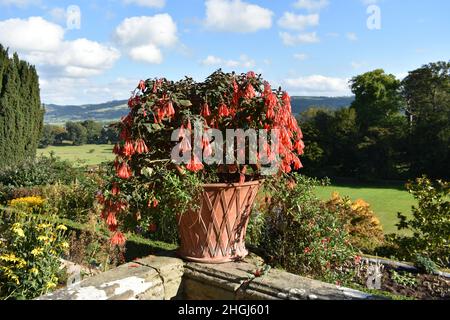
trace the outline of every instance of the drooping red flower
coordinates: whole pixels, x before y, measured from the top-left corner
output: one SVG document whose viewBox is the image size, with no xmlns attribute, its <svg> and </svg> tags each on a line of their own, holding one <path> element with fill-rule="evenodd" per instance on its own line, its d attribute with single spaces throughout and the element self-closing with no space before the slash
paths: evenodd
<svg viewBox="0 0 450 320">
<path fill-rule="evenodd" d="M 139 84 L 139 86 L 138 86 L 141 91 L 145 91 L 146 87 L 145 81 L 141 80 Z"/>
<path fill-rule="evenodd" d="M 186 166 L 187 169 L 192 172 L 197 172 L 203 169 L 204 167 L 202 163 L 200 162 L 196 156 L 194 156 L 191 160 Z"/>
<path fill-rule="evenodd" d="M 170 101 L 166 104 L 165 109 L 165 115 L 170 118 L 171 118 L 175 115 L 175 111 L 173 105 L 174 104 Z"/>
<path fill-rule="evenodd" d="M 247 99 L 253 99 L 256 95 L 255 89 L 254 88 L 252 84 L 248 84 L 245 91 L 244 96 Z"/>
<path fill-rule="evenodd" d="M 122 153 L 122 149 L 120 145 L 121 144 L 115 144 L 114 148 L 113 149 L 113 153 L 117 155 L 121 155 Z"/>
<path fill-rule="evenodd" d="M 141 139 L 136 140 L 135 145 L 135 150 L 138 154 L 142 154 L 150 152 L 144 140 L 140 138 Z"/>
<path fill-rule="evenodd" d="M 113 196 L 117 196 L 120 192 L 120 189 L 117 183 L 113 183 L 111 191 L 111 193 Z"/>
<path fill-rule="evenodd" d="M 148 231 L 151 233 L 153 233 L 157 231 L 157 225 L 154 223 L 150 223 L 148 227 Z"/>
<path fill-rule="evenodd" d="M 219 117 L 228 117 L 230 113 L 228 107 L 223 103 L 222 102 L 219 106 L 218 113 L 219 113 Z"/>
<path fill-rule="evenodd" d="M 256 78 L 256 76 L 255 72 L 251 71 L 248 71 L 246 75 L 248 79 Z"/>
<path fill-rule="evenodd" d="M 204 156 L 208 157 L 212 155 L 212 148 L 208 137 L 204 136 L 202 138 L 202 148 L 204 151 Z"/>
<path fill-rule="evenodd" d="M 132 141 L 128 140 L 127 139 L 123 148 L 123 155 L 127 157 L 131 157 L 135 152 L 135 150 Z"/>
<path fill-rule="evenodd" d="M 111 244 L 114 245 L 122 245 L 126 242 L 126 238 L 125 237 L 120 231 L 116 231 L 111 239 Z"/>
<path fill-rule="evenodd" d="M 202 109 L 201 114 L 203 117 L 209 117 L 211 114 L 209 107 L 209 105 L 205 102 L 203 105 Z"/>
<path fill-rule="evenodd" d="M 116 226 L 118 225 L 116 217 L 115 212 L 111 211 L 110 210 L 107 216 L 106 221 L 107 225 L 112 226 Z"/>
<path fill-rule="evenodd" d="M 122 179 L 126 180 L 130 178 L 132 175 L 131 169 L 127 163 L 125 162 L 123 162 L 118 168 L 117 172 L 117 176 Z"/>
</svg>

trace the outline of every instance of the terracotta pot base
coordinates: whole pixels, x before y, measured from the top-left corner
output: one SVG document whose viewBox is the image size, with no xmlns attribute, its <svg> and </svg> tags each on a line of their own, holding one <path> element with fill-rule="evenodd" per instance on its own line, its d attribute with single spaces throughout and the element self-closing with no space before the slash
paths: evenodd
<svg viewBox="0 0 450 320">
<path fill-rule="evenodd" d="M 178 217 L 179 225 L 179 232 L 181 244 L 177 254 L 182 258 L 194 262 L 215 264 L 236 261 L 242 259 L 249 254 L 245 246 L 245 235 L 253 204 L 262 181 L 254 181 L 241 184 L 212 184 L 203 186 L 204 190 L 202 195 L 200 211 L 189 211 L 183 214 Z"/>
</svg>

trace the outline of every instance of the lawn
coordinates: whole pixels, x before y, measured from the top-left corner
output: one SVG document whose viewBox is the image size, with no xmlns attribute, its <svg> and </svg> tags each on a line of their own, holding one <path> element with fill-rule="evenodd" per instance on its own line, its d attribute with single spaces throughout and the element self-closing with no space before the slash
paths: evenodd
<svg viewBox="0 0 450 320">
<path fill-rule="evenodd" d="M 100 164 L 101 162 L 113 160 L 114 156 L 112 152 L 113 145 L 87 145 L 79 146 L 65 145 L 63 146 L 51 146 L 47 148 L 43 149 L 38 149 L 38 155 L 44 155 L 48 156 L 52 151 L 57 156 L 64 160 L 69 160 L 81 166 L 88 165 L 90 166 Z"/>
<path fill-rule="evenodd" d="M 399 232 L 395 226 L 398 221 L 397 216 L 397 212 L 401 212 L 405 214 L 409 217 L 411 216 L 411 207 L 416 204 L 415 199 L 401 186 L 385 186 L 369 185 L 347 184 L 326 186 L 328 187 L 318 187 L 316 192 L 318 197 L 324 200 L 331 198 L 331 194 L 336 190 L 342 196 L 347 196 L 353 200 L 362 199 L 369 203 L 376 215 L 380 220 L 386 234 L 390 233 Z"/>
</svg>

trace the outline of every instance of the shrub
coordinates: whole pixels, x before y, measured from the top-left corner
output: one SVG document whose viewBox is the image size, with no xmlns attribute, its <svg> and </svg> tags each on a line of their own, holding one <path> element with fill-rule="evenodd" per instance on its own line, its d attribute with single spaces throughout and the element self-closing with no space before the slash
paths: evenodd
<svg viewBox="0 0 450 320">
<path fill-rule="evenodd" d="M 314 193 L 314 188 L 319 182 L 299 175 L 295 175 L 290 179 L 266 181 L 265 187 L 269 202 L 265 215 L 265 222 L 259 247 L 265 251 L 269 261 L 291 272 L 316 277 L 332 282 L 345 280 L 351 277 L 351 272 L 347 270 L 355 256 L 355 252 L 351 245 L 343 224 L 334 213 L 330 211 L 324 203 L 317 199 Z"/>
<path fill-rule="evenodd" d="M 60 273 L 60 258 L 68 248 L 65 233 L 67 229 L 64 225 L 57 225 L 46 222 L 38 215 L 24 213 L 13 209 L 8 209 L 0 212 L 1 217 L 0 222 L 0 298 L 32 299 L 54 289 L 58 283 Z"/>
<path fill-rule="evenodd" d="M 384 235 L 382 226 L 379 220 L 371 209 L 369 204 L 363 200 L 359 199 L 353 202 L 347 198 L 343 198 L 337 193 L 333 193 L 332 197 L 326 204 L 327 208 L 333 213 L 342 221 L 349 236 L 350 243 L 356 248 L 365 253 L 373 253 L 375 249 L 382 245 L 384 241 Z"/>
<path fill-rule="evenodd" d="M 16 164 L 5 167 L 0 172 L 0 185 L 15 188 L 39 186 L 54 184 L 58 182 L 65 184 L 71 183 L 77 179 L 82 178 L 83 174 L 82 169 L 75 168 L 70 162 L 61 160 L 52 156 L 50 157 L 41 157 L 34 159 L 26 160 Z"/>
<path fill-rule="evenodd" d="M 397 248 L 395 255 L 399 258 L 414 261 L 415 256 L 419 254 L 430 259 L 440 266 L 445 267 L 450 266 L 450 183 L 443 181 L 432 181 L 425 177 L 423 177 L 407 183 L 407 189 L 414 197 L 418 202 L 418 207 L 414 206 L 412 209 L 413 217 L 409 219 L 401 213 L 397 213 L 400 220 L 397 226 L 399 230 L 408 230 L 412 232 L 412 236 L 390 235 L 389 239 Z"/>
</svg>

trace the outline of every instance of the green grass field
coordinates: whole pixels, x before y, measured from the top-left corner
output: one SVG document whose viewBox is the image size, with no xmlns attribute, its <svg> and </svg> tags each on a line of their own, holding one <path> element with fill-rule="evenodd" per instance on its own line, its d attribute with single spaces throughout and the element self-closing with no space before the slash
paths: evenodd
<svg viewBox="0 0 450 320">
<path fill-rule="evenodd" d="M 51 146 L 47 148 L 43 149 L 38 149 L 38 155 L 44 155 L 48 156 L 52 151 L 58 157 L 64 160 L 68 160 L 73 162 L 77 165 L 82 166 L 88 165 L 88 166 L 100 164 L 101 162 L 113 160 L 115 155 L 112 152 L 113 145 L 89 145 L 77 146 L 65 145 L 63 146 Z"/>
<path fill-rule="evenodd" d="M 399 233 L 396 227 L 395 224 L 398 223 L 397 212 L 401 212 L 410 218 L 411 214 L 411 207 L 417 204 L 414 198 L 402 187 L 367 185 L 347 184 L 349 185 L 333 185 L 325 187 L 318 187 L 316 192 L 318 197 L 324 200 L 330 199 L 333 192 L 336 191 L 342 196 L 347 196 L 353 200 L 362 199 L 369 203 L 372 209 L 382 224 L 385 233 Z"/>
<path fill-rule="evenodd" d="M 409 216 L 411 211 L 411 206 L 416 203 L 412 196 L 401 186 L 389 186 L 361 185 L 354 183 L 347 183 L 343 184 L 335 184 L 325 187 L 318 187 L 316 192 L 318 197 L 324 200 L 331 198 L 331 194 L 335 191 L 339 192 L 343 196 L 348 196 L 353 200 L 362 199 L 369 203 L 375 213 L 382 223 L 385 233 L 389 233 L 398 232 L 395 226 L 397 222 L 397 212 L 401 212 Z M 95 165 L 105 161 L 113 160 L 114 156 L 112 153 L 112 145 L 95 145 L 69 146 L 52 146 L 45 149 L 39 149 L 37 154 L 49 155 L 52 151 L 57 156 L 63 159 L 72 161 L 81 166 L 88 165 Z"/>
</svg>

